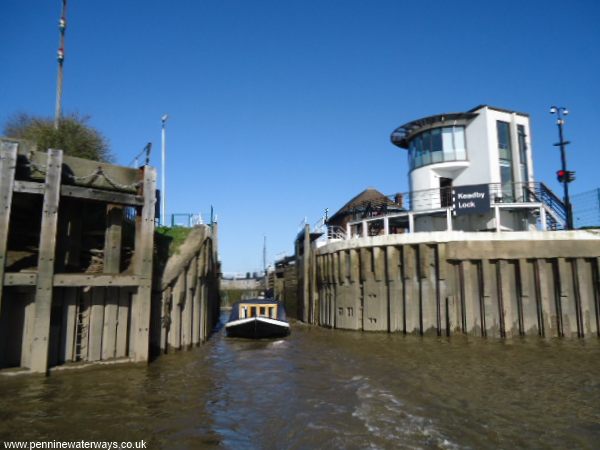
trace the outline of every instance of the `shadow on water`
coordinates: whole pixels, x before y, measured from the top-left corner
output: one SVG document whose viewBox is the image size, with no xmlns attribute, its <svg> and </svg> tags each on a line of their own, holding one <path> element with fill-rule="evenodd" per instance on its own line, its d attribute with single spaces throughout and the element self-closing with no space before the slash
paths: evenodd
<svg viewBox="0 0 600 450">
<path fill-rule="evenodd" d="M 0 377 L 0 440 L 47 440 L 148 441 L 148 448 L 183 449 L 212 448 L 251 449 L 294 448 L 594 448 L 600 440 L 600 342 L 596 340 L 547 340 L 529 339 L 506 341 L 459 337 L 449 339 L 336 331 L 295 324 L 291 335 L 285 339 L 252 341 L 226 338 L 221 325 L 216 335 L 200 348 L 163 356 L 149 366 L 132 364 L 90 368 L 43 377 Z"/>
</svg>

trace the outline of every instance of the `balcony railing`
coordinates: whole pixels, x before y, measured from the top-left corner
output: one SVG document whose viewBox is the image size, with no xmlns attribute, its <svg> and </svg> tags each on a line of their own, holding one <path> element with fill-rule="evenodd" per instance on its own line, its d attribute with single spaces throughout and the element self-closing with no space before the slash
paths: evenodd
<svg viewBox="0 0 600 450">
<path fill-rule="evenodd" d="M 450 214 L 453 207 L 453 186 L 440 188 L 414 191 L 408 193 L 390 195 L 375 201 L 367 201 L 357 204 L 349 213 L 351 222 L 356 223 L 366 220 L 392 216 L 399 218 L 407 215 L 405 222 L 409 223 L 415 215 L 432 214 Z M 526 183 L 493 183 L 487 184 L 491 208 L 498 206 L 502 209 L 522 207 L 527 208 L 527 204 L 531 204 L 531 208 L 539 216 L 539 220 L 544 222 L 542 229 L 562 229 L 566 221 L 566 210 L 562 201 L 545 185 L 539 182 L 530 182 Z M 372 225 L 376 227 L 383 227 L 382 223 L 377 225 Z M 348 237 L 353 233 L 346 232 Z"/>
</svg>

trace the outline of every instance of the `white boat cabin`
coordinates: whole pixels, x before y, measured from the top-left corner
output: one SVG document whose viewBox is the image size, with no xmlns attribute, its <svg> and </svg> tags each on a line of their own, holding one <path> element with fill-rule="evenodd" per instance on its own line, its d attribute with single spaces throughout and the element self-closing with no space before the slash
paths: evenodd
<svg viewBox="0 0 600 450">
<path fill-rule="evenodd" d="M 274 319 L 277 319 L 277 309 L 278 305 L 275 303 L 270 304 L 260 303 L 255 304 L 249 303 L 244 303 L 239 305 L 239 317 L 240 319 L 256 317 L 262 317 Z"/>
</svg>

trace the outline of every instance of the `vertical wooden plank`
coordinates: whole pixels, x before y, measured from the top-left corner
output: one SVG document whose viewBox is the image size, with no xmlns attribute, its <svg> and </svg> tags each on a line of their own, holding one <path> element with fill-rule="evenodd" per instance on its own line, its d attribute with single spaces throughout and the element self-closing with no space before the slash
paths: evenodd
<svg viewBox="0 0 600 450">
<path fill-rule="evenodd" d="M 63 155 L 61 150 L 48 149 L 46 177 L 39 245 L 38 266 L 38 274 L 35 299 L 35 311 L 33 340 L 31 344 L 31 371 L 41 373 L 46 373 L 48 366 L 48 350 L 50 326 L 50 319 L 53 291 L 53 283 L 58 215 L 60 195 L 61 172 Z"/>
<path fill-rule="evenodd" d="M 92 301 L 90 314 L 89 337 L 88 361 L 98 361 L 102 359 L 102 343 L 104 327 L 105 297 L 105 287 L 97 287 L 92 289 Z"/>
<path fill-rule="evenodd" d="M 32 292 L 22 297 L 27 298 L 24 308 L 23 333 L 23 337 L 21 345 L 21 367 L 31 367 L 31 343 L 33 339 L 35 323 L 35 304 L 34 300 L 35 296 L 35 292 Z"/>
<path fill-rule="evenodd" d="M 129 318 L 131 311 L 131 290 L 128 288 L 120 288 L 118 294 L 117 331 L 116 329 L 115 358 L 122 358 L 128 356 L 129 344 Z"/>
<path fill-rule="evenodd" d="M 102 360 L 112 359 L 116 357 L 117 328 L 119 308 L 119 288 L 113 287 L 107 287 L 105 291 L 105 299 L 104 322 L 102 345 Z"/>
<path fill-rule="evenodd" d="M 77 297 L 79 289 L 77 288 L 64 288 L 65 291 L 63 299 L 63 315 L 61 335 L 61 344 L 60 344 L 62 356 L 63 357 L 58 359 L 62 362 L 73 361 L 74 359 L 74 351 L 76 332 Z"/>
<path fill-rule="evenodd" d="M 135 271 L 142 279 L 136 295 L 133 310 L 134 310 L 135 320 L 133 356 L 135 361 L 148 361 L 149 351 L 149 334 L 151 303 L 151 291 L 153 256 L 154 225 L 156 176 L 155 169 L 149 166 L 143 166 L 143 189 L 144 203 L 141 214 L 136 219 Z"/>
<path fill-rule="evenodd" d="M 2 300 L 5 268 L 6 264 L 6 254 L 10 220 L 15 175 L 17 152 L 17 143 L 3 142 L 0 142 L 0 311 L 2 308 Z"/>
</svg>

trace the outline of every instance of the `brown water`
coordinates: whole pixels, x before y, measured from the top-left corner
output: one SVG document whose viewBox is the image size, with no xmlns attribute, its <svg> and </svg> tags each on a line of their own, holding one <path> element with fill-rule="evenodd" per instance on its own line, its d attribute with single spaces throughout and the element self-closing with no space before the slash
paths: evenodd
<svg viewBox="0 0 600 450">
<path fill-rule="evenodd" d="M 398 448 L 600 448 L 600 340 L 518 340 L 505 341 L 457 337 L 447 339 L 408 337 L 396 335 L 335 331 L 295 324 L 290 338 L 272 341 L 228 340 L 221 332 L 200 348 L 162 357 L 150 365 L 116 365 L 56 373 L 48 377 L 0 377 L 0 440 L 45 440 L 148 441 L 148 448 L 180 449 L 221 448 L 237 449 Z"/>
</svg>

